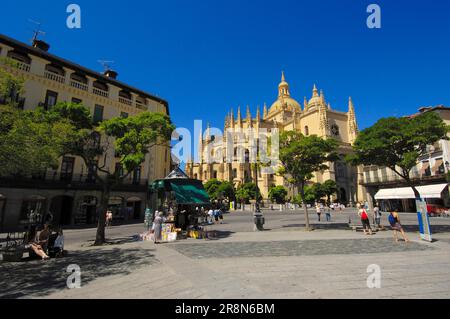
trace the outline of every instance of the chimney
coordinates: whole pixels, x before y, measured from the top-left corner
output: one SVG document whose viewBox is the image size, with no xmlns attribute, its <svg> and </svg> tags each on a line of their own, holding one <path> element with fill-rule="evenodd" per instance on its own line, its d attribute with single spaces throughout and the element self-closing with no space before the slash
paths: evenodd
<svg viewBox="0 0 450 319">
<path fill-rule="evenodd" d="M 105 76 L 110 78 L 113 79 L 117 79 L 118 73 L 116 71 L 110 70 L 106 70 L 104 73 Z"/>
<path fill-rule="evenodd" d="M 33 43 L 32 45 L 33 47 L 41 50 L 47 52 L 49 51 L 50 45 L 43 41 L 35 39 L 34 41 L 33 39 Z"/>
</svg>

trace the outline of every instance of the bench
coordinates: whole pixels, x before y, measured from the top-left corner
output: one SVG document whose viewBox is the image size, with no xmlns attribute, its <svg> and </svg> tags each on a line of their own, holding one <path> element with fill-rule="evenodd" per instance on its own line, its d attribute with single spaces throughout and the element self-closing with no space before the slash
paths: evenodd
<svg viewBox="0 0 450 319">
<path fill-rule="evenodd" d="M 349 224 L 349 228 L 353 229 L 352 230 L 352 231 L 357 232 L 359 230 L 363 231 L 364 229 L 363 225 Z M 377 232 L 381 230 L 385 230 L 384 229 L 382 226 L 380 230 L 377 226 L 376 228 L 370 227 L 372 228 L 372 232 Z"/>
<path fill-rule="evenodd" d="M 6 238 L 0 240 L 0 254 L 2 255 L 3 261 L 10 262 L 17 262 L 21 261 L 26 250 L 24 241 L 25 241 L 26 232 L 11 232 L 13 233 L 8 233 Z"/>
</svg>

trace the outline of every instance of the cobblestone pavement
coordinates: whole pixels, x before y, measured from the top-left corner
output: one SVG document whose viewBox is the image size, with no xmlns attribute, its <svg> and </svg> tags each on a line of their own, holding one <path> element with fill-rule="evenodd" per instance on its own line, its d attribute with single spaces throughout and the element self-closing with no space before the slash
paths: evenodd
<svg viewBox="0 0 450 319">
<path fill-rule="evenodd" d="M 95 229 L 66 230 L 66 246 L 70 256 L 60 259 L 54 259 L 47 262 L 25 260 L 19 263 L 0 263 L 0 298 L 110 298 L 145 299 L 150 298 L 201 299 L 320 298 L 450 298 L 450 219 L 432 219 L 435 243 L 427 243 L 419 240 L 416 217 L 412 215 L 402 215 L 402 221 L 412 242 L 394 242 L 391 231 L 379 232 L 373 236 L 366 236 L 361 232 L 352 232 L 348 227 L 348 219 L 355 216 L 352 211 L 333 215 L 334 223 L 328 223 L 313 221 L 315 232 L 304 232 L 303 214 L 296 212 L 266 212 L 268 232 L 253 232 L 252 217 L 249 213 L 234 213 L 226 215 L 225 224 L 209 226 L 218 232 L 219 236 L 216 240 L 189 240 L 155 246 L 152 242 L 136 242 L 136 234 L 142 231 L 143 225 L 129 225 L 114 227 L 106 231 L 111 244 L 100 248 L 90 247 L 95 236 Z M 66 284 L 68 276 L 67 267 L 72 264 L 80 265 L 82 285 L 81 289 L 68 289 Z M 368 266 L 374 264 L 380 267 L 382 275 L 382 285 L 380 289 L 369 289 L 367 285 Z"/>
<path fill-rule="evenodd" d="M 366 254 L 376 254 L 402 252 L 409 252 L 429 250 L 433 248 L 417 243 L 394 243 L 392 239 L 343 239 L 339 240 L 324 240 L 290 241 L 254 242 L 228 243 L 224 243 L 212 242 L 207 245 L 199 244 L 177 244 L 170 247 L 191 258 L 222 258 L 245 257 L 264 257 L 297 256 L 331 255 Z"/>
</svg>

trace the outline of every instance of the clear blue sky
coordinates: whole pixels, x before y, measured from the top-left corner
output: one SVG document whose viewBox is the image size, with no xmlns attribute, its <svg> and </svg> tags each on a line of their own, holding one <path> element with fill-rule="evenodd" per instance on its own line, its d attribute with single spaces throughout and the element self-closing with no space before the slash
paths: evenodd
<svg viewBox="0 0 450 319">
<path fill-rule="evenodd" d="M 103 69 L 96 61 L 100 59 L 115 60 L 114 68 L 119 72 L 119 79 L 168 100 L 173 119 L 177 126 L 192 128 L 194 119 L 202 119 L 222 129 L 225 115 L 233 107 L 250 105 L 254 114 L 257 105 L 270 104 L 276 99 L 281 70 L 285 70 L 294 97 L 302 103 L 304 96 L 310 97 L 313 84 L 324 90 L 327 98 L 335 109 L 347 110 L 348 96 L 353 96 L 360 127 L 365 128 L 384 116 L 397 116 L 414 113 L 420 106 L 441 104 L 450 105 L 450 3 L 443 0 L 414 1 L 410 0 L 380 0 L 262 1 L 229 0 L 181 1 L 58 0 L 20 1 L 2 1 L 1 9 L 0 32 L 25 42 L 31 38 L 33 25 L 27 19 L 40 20 L 47 33 L 43 39 L 50 43 L 52 53 L 99 71 Z M 78 3 L 82 9 L 82 30 L 71 30 L 66 27 L 66 6 L 71 3 Z M 382 9 L 382 30 L 371 30 L 366 27 L 366 8 L 369 3 L 378 3 Z"/>
</svg>

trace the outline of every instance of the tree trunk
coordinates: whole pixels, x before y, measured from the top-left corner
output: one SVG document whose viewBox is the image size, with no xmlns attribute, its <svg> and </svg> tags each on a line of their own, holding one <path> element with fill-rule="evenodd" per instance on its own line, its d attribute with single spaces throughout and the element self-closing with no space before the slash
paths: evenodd
<svg viewBox="0 0 450 319">
<path fill-rule="evenodd" d="M 308 211 L 307 204 L 305 200 L 305 195 L 304 186 L 305 186 L 303 182 L 300 186 L 300 190 L 302 198 L 303 206 L 304 206 L 305 220 L 305 227 L 306 231 L 311 231 L 309 217 Z"/>
<path fill-rule="evenodd" d="M 106 243 L 105 235 L 106 221 L 106 213 L 108 209 L 110 194 L 111 189 L 110 185 L 106 184 L 103 187 L 99 214 L 97 231 L 96 236 L 96 238 L 94 246 L 100 246 Z"/>
</svg>

